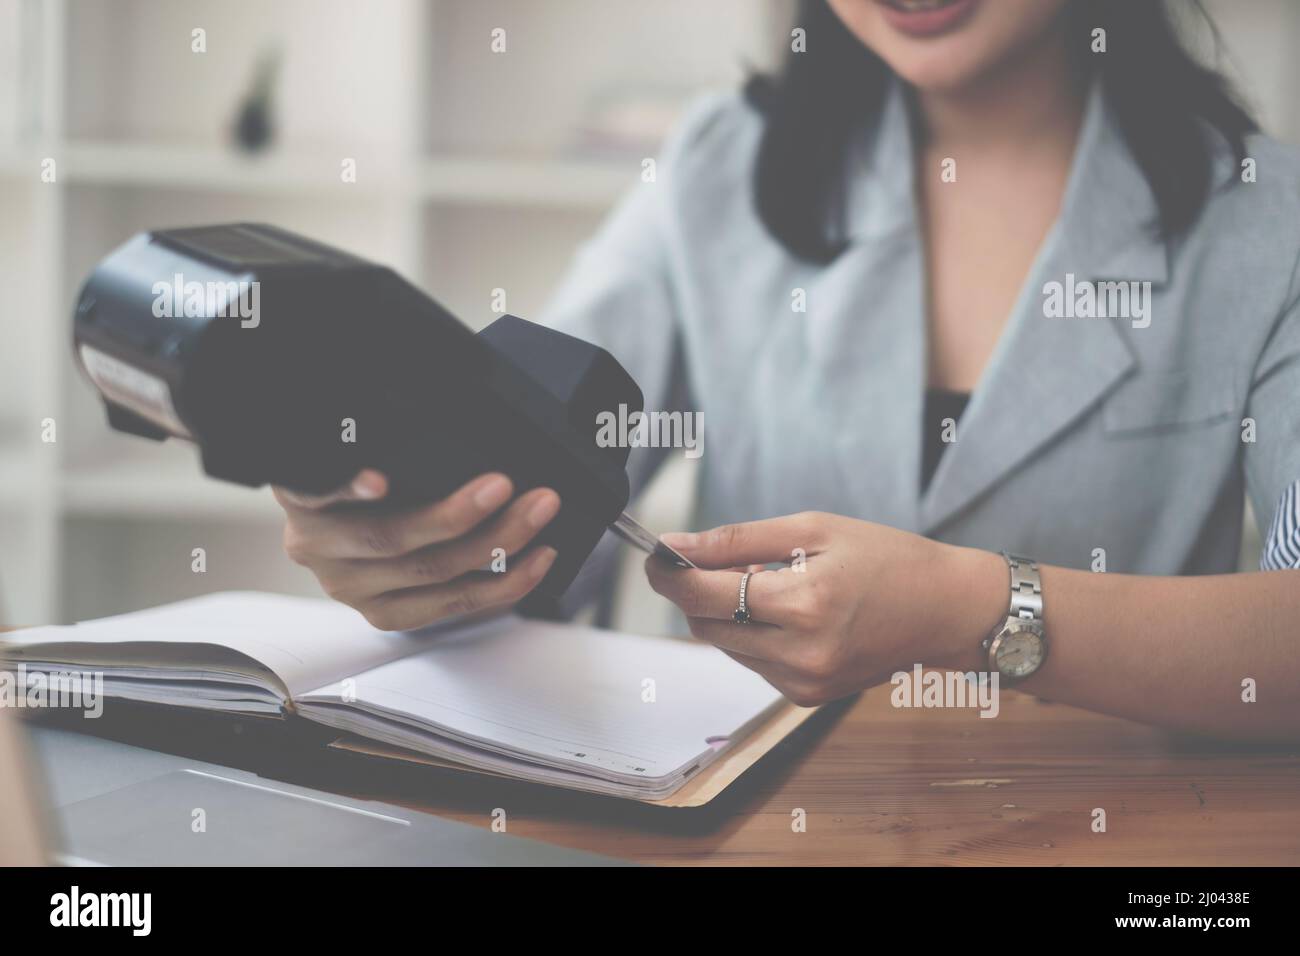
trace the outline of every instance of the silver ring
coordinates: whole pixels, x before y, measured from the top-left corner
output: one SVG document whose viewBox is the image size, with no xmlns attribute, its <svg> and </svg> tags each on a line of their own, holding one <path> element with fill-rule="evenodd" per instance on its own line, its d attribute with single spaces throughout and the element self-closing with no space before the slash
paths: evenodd
<svg viewBox="0 0 1300 956">
<path fill-rule="evenodd" d="M 742 574 L 739 586 L 739 593 L 738 606 L 733 613 L 733 622 L 742 625 L 751 623 L 751 616 L 746 602 L 747 588 L 752 572 L 746 572 Z"/>
</svg>

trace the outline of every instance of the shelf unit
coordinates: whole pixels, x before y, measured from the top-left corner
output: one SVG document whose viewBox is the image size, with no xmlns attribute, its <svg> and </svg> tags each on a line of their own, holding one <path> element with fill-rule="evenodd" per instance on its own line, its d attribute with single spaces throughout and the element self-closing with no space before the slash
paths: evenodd
<svg viewBox="0 0 1300 956">
<path fill-rule="evenodd" d="M 8 299 L 0 323 L 0 625 L 73 621 L 236 586 L 318 594 L 314 580 L 280 554 L 281 515 L 269 494 L 204 479 L 192 448 L 175 442 L 155 444 L 109 431 L 95 395 L 71 361 L 70 317 L 78 283 L 104 254 L 136 232 L 155 227 L 242 220 L 269 221 L 392 265 L 476 328 L 490 321 L 492 289 L 507 288 L 511 312 L 536 315 L 576 246 L 593 231 L 654 150 L 583 148 L 592 118 L 611 98 L 652 97 L 680 104 L 704 90 L 736 84 L 746 66 L 770 62 L 776 20 L 789 14 L 786 0 L 719 0 L 706 10 L 687 0 L 645 6 L 592 0 L 382 0 L 360 4 L 339 0 L 228 0 L 219 4 L 188 0 L 0 0 L 0 32 L 12 27 L 22 55 L 6 90 L 0 71 L 0 284 Z M 247 155 L 230 145 L 229 127 L 258 56 L 273 47 L 281 52 L 275 98 L 276 140 L 264 154 Z M 680 513 L 690 481 L 669 475 L 656 507 Z M 344 183 L 339 171 L 344 158 L 356 160 L 356 183 Z M 207 571 L 190 570 L 195 547 L 206 549 Z M 506 53 L 491 52 L 495 28 L 506 30 Z M 206 51 L 191 49 L 194 29 L 205 30 Z M 44 160 L 55 160 L 55 182 L 41 179 Z M 42 441 L 45 420 L 54 421 L 56 441 Z"/>
</svg>

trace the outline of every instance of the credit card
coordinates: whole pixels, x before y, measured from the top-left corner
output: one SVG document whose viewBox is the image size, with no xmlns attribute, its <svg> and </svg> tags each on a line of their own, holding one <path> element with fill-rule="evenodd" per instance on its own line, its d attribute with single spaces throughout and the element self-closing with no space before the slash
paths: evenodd
<svg viewBox="0 0 1300 956">
<path fill-rule="evenodd" d="M 679 567 L 694 569 L 695 565 L 677 551 L 664 543 L 624 511 L 610 527 L 618 535 L 626 541 L 645 553 L 654 555 Z"/>
</svg>

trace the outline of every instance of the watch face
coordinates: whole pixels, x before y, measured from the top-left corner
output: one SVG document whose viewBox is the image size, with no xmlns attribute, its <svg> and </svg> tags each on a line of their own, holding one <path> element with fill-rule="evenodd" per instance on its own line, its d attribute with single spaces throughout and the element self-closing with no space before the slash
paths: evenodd
<svg viewBox="0 0 1300 956">
<path fill-rule="evenodd" d="M 1034 630 L 1026 627 L 1013 630 L 1000 637 L 995 655 L 995 659 L 999 672 L 1008 678 L 1017 679 L 1025 677 L 1035 672 L 1043 662 L 1045 649 L 1042 637 Z"/>
</svg>

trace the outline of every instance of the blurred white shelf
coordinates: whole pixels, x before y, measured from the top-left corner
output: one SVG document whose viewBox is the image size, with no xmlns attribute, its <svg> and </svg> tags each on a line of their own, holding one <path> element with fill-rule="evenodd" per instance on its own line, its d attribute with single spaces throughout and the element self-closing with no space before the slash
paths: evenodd
<svg viewBox="0 0 1300 956">
<path fill-rule="evenodd" d="M 42 480 L 44 469 L 34 453 L 17 450 L 0 444 L 0 511 L 6 512 L 25 511 L 33 506 L 43 491 Z"/>
<path fill-rule="evenodd" d="M 69 182 L 236 192 L 286 194 L 310 194 L 339 189 L 341 156 L 336 157 L 324 152 L 312 155 L 270 152 L 263 155 L 244 155 L 231 150 L 190 146 L 103 142 L 69 142 L 58 148 L 63 172 Z M 363 165 L 356 182 L 347 185 L 359 195 L 387 194 L 400 179 L 396 167 L 368 169 Z"/>
<path fill-rule="evenodd" d="M 587 208 L 604 208 L 615 201 L 639 179 L 639 160 L 524 160 L 463 157 L 444 157 L 425 160 L 417 164 L 412 191 L 416 197 L 429 201 L 474 203 L 481 204 L 555 206 Z"/>
<path fill-rule="evenodd" d="M 268 488 L 250 489 L 203 476 L 196 452 L 184 447 L 183 454 L 133 454 L 103 461 L 77 465 L 66 469 L 59 479 L 60 500 L 65 514 L 86 517 L 116 517 L 120 516 L 195 519 L 275 519 L 281 513 Z"/>
<path fill-rule="evenodd" d="M 340 198 L 340 164 L 345 154 L 273 152 L 254 156 L 209 147 L 105 142 L 73 142 L 43 148 L 0 148 L 0 177 L 39 182 L 44 157 L 56 158 L 59 182 L 250 194 L 312 196 L 327 192 Z M 472 204 L 597 208 L 609 205 L 638 178 L 639 161 L 632 157 L 623 160 L 574 158 L 541 159 L 458 155 L 385 161 L 358 159 L 357 180 L 346 188 L 358 198 L 391 198 L 400 200 Z"/>
</svg>

